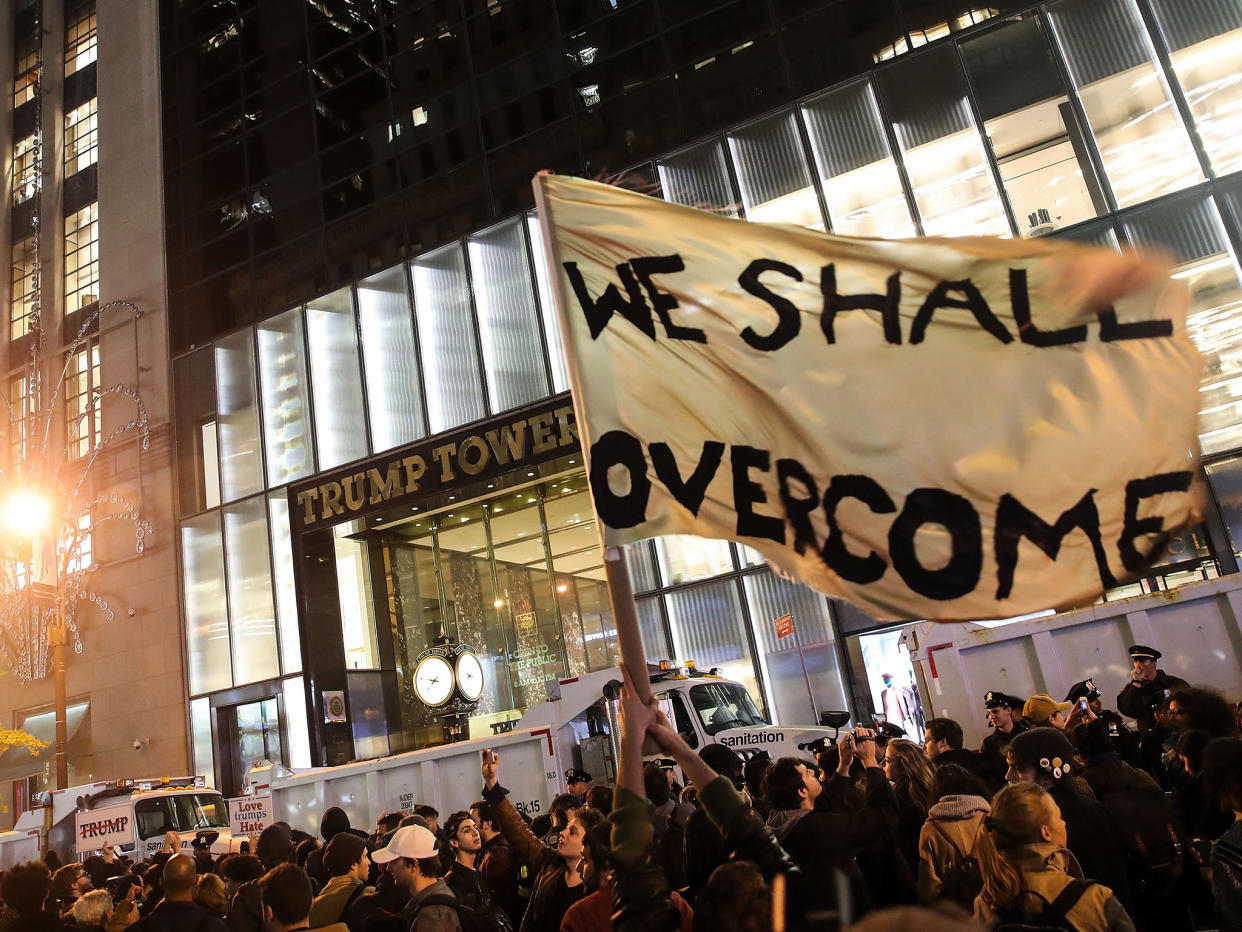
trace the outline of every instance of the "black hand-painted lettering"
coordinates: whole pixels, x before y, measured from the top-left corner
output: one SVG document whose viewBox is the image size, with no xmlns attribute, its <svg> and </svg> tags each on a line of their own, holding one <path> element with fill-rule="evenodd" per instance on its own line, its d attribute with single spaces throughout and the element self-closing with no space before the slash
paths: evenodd
<svg viewBox="0 0 1242 932">
<path fill-rule="evenodd" d="M 889 344 L 900 345 L 901 341 L 899 308 L 900 300 L 900 272 L 895 272 L 886 279 L 886 294 L 866 294 L 840 295 L 837 290 L 835 265 L 830 263 L 821 268 L 820 290 L 823 296 L 823 307 L 820 320 L 822 330 L 829 344 L 835 344 L 835 316 L 840 312 L 854 310 L 872 310 L 880 312 L 885 340 Z"/>
<path fill-rule="evenodd" d="M 1101 324 L 1100 335 L 1101 342 L 1109 342 L 1127 340 L 1163 338 L 1171 337 L 1173 333 L 1173 322 L 1169 319 L 1160 319 L 1137 321 L 1125 323 L 1119 323 L 1115 308 L 1111 307 L 1098 313 L 1098 318 Z"/>
<path fill-rule="evenodd" d="M 1021 539 L 1025 537 L 1033 543 L 1051 560 L 1056 561 L 1064 538 L 1075 528 L 1082 530 L 1090 541 L 1102 585 L 1106 589 L 1116 586 L 1117 582 L 1109 569 L 1100 531 L 1100 519 L 1094 497 L 1096 490 L 1091 489 L 1075 505 L 1060 515 L 1054 524 L 1049 524 L 1022 504 L 1016 497 L 1007 493 L 1002 496 L 997 507 L 994 545 L 997 568 L 997 600 L 1006 599 L 1011 594 Z"/>
<path fill-rule="evenodd" d="M 809 516 L 819 504 L 819 496 L 817 484 L 802 464 L 795 459 L 783 458 L 776 461 L 779 495 L 787 519 L 794 532 L 793 548 L 801 556 L 808 547 L 816 551 L 817 543 Z M 796 495 L 790 485 L 791 480 L 797 481 L 804 488 L 804 495 Z"/>
<path fill-rule="evenodd" d="M 605 433 L 591 446 L 590 485 L 597 515 L 609 527 L 624 529 L 643 523 L 652 485 L 646 474 L 646 462 L 640 440 L 623 431 L 616 430 Z M 608 477 L 609 471 L 613 466 L 623 466 L 629 474 L 629 491 L 622 496 L 612 490 Z"/>
<path fill-rule="evenodd" d="M 778 314 L 778 322 L 773 331 L 765 336 L 761 336 L 749 325 L 739 334 L 748 345 L 758 350 L 771 351 L 779 349 L 799 335 L 802 315 L 791 301 L 773 292 L 759 281 L 760 274 L 769 271 L 779 272 L 799 282 L 803 280 L 801 273 L 792 266 L 774 259 L 756 259 L 751 262 L 738 278 L 738 283 L 745 291 L 769 304 Z"/>
<path fill-rule="evenodd" d="M 630 265 L 646 289 L 651 304 L 664 326 L 667 336 L 671 339 L 707 344 L 707 339 L 703 330 L 679 325 L 673 321 L 670 311 L 680 306 L 674 296 L 661 290 L 652 280 L 652 276 L 658 274 L 669 274 L 684 271 L 685 266 L 681 256 L 675 254 L 666 256 L 638 257 L 631 260 Z"/>
<path fill-rule="evenodd" d="M 572 289 L 587 321 L 591 338 L 596 340 L 607 326 L 614 312 L 621 315 L 654 341 L 656 337 L 654 321 L 644 299 L 639 285 L 627 262 L 616 265 L 616 271 L 625 288 L 628 298 L 623 297 L 615 284 L 610 282 L 597 300 L 591 297 L 576 262 L 564 262 L 564 267 Z"/>
<path fill-rule="evenodd" d="M 671 449 L 667 443 L 657 442 L 649 445 L 649 453 L 657 477 L 669 490 L 673 497 L 696 517 L 704 499 L 707 488 L 717 471 L 723 458 L 724 444 L 717 441 L 705 441 L 699 461 L 690 477 L 683 482 Z"/>
<path fill-rule="evenodd" d="M 1117 545 L 1123 563 L 1127 570 L 1134 572 L 1141 571 L 1148 559 L 1136 549 L 1135 542 L 1140 536 L 1151 534 L 1159 535 L 1148 552 L 1155 552 L 1163 546 L 1168 537 L 1161 516 L 1155 515 L 1141 519 L 1137 517 L 1138 504 L 1144 499 L 1167 493 L 1184 493 L 1189 490 L 1192 479 L 1191 471 L 1175 471 L 1131 480 L 1126 484 L 1123 528 Z"/>
<path fill-rule="evenodd" d="M 865 557 L 856 556 L 846 548 L 843 535 L 836 519 L 836 508 L 844 498 L 853 498 L 862 502 L 875 514 L 890 514 L 897 510 L 892 499 L 876 481 L 865 475 L 838 475 L 833 477 L 823 498 L 823 508 L 829 532 L 820 554 L 826 565 L 844 579 L 853 583 L 866 584 L 879 580 L 888 568 L 884 560 L 875 550 Z"/>
<path fill-rule="evenodd" d="M 745 537 L 761 537 L 785 544 L 785 523 L 777 517 L 755 514 L 752 505 L 767 503 L 767 495 L 761 486 L 749 478 L 751 468 L 767 472 L 770 468 L 770 455 L 768 451 L 744 445 L 734 445 L 730 448 L 734 502 L 737 535 Z"/>
<path fill-rule="evenodd" d="M 909 339 L 910 344 L 919 344 L 924 340 L 927 328 L 935 311 L 940 308 L 957 308 L 969 310 L 983 329 L 1004 344 L 1012 343 L 1013 337 L 992 311 L 981 293 L 968 278 L 960 281 L 942 281 L 935 286 L 916 314 L 911 329 Z M 964 297 L 956 298 L 948 296 L 951 291 L 960 292 Z"/>
<path fill-rule="evenodd" d="M 1011 306 L 1020 339 L 1023 343 L 1041 348 L 1083 342 L 1087 337 L 1087 326 L 1083 325 L 1053 330 L 1042 330 L 1032 322 L 1027 270 L 1010 268 L 1009 275 Z"/>
<path fill-rule="evenodd" d="M 979 583 L 983 561 L 981 521 L 969 499 L 943 489 L 919 488 L 908 494 L 904 507 L 889 530 L 889 552 L 894 568 L 912 590 L 931 599 L 946 601 L 971 593 Z M 951 553 L 948 563 L 939 569 L 929 570 L 919 562 L 915 545 L 915 536 L 920 527 L 929 523 L 942 525 L 949 532 Z"/>
</svg>

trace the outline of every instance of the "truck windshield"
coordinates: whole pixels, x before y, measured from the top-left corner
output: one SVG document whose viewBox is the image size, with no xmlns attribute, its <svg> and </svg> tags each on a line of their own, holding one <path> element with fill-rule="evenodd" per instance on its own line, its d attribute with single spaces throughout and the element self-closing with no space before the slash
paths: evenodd
<svg viewBox="0 0 1242 932">
<path fill-rule="evenodd" d="M 222 798 L 218 794 L 203 793 L 180 795 L 168 797 L 175 816 L 176 828 L 181 831 L 190 831 L 209 828 L 227 828 L 229 824 L 227 808 Z"/>
<path fill-rule="evenodd" d="M 689 690 L 691 701 L 702 722 L 704 730 L 711 736 L 730 728 L 753 726 L 762 726 L 767 724 L 756 708 L 748 692 L 740 685 L 723 683 L 693 685 Z"/>
</svg>

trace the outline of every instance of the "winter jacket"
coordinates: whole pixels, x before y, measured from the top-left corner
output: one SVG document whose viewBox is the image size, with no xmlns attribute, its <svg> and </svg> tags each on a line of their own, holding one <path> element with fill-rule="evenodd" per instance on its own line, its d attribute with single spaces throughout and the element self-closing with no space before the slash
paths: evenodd
<svg viewBox="0 0 1242 932">
<path fill-rule="evenodd" d="M 456 897 L 442 879 L 437 879 L 433 884 L 411 897 L 404 910 L 404 915 L 408 922 L 409 932 L 463 932 L 455 905 L 436 903 L 423 906 L 423 902 L 432 897 L 442 897 L 449 898 L 456 902 Z"/>
<path fill-rule="evenodd" d="M 613 888 L 606 880 L 600 888 L 572 906 L 566 914 L 560 926 L 560 932 L 613 932 Z M 688 903 L 675 892 L 671 894 L 672 902 L 680 917 L 680 932 L 692 932 L 692 924 L 693 912 Z"/>
<path fill-rule="evenodd" d="M 963 748 L 959 748 L 941 752 L 930 762 L 936 768 L 950 764 L 955 764 L 962 767 L 982 781 L 990 789 L 996 785 L 996 778 L 988 762 L 980 752 Z"/>
<path fill-rule="evenodd" d="M 385 872 L 380 877 L 373 892 L 361 894 L 349 907 L 344 918 L 352 932 L 406 932 L 407 926 L 403 911 L 410 898 L 407 891 L 395 883 L 391 873 Z"/>
<path fill-rule="evenodd" d="M 831 882 L 834 870 L 841 870 L 850 882 L 856 902 L 855 914 L 860 914 L 870 908 L 871 901 L 854 858 L 859 851 L 874 846 L 879 838 L 895 830 L 898 817 L 896 799 L 882 769 L 870 766 L 866 771 L 865 795 L 862 805 L 854 811 L 834 812 L 807 810 L 774 810 L 766 823 L 777 840 L 808 881 L 807 909 L 837 909 L 835 884 Z"/>
<path fill-rule="evenodd" d="M 532 894 L 518 932 L 542 932 L 547 929 L 558 929 L 565 911 L 559 911 L 559 905 L 566 900 L 560 887 L 565 884 L 566 866 L 563 858 L 554 850 L 547 848 L 539 837 L 532 832 L 508 798 L 506 790 L 498 784 L 483 792 L 483 798 L 494 807 L 501 831 L 512 847 L 518 862 L 524 864 L 533 880 Z M 580 887 L 581 895 L 585 895 L 586 890 Z"/>
<path fill-rule="evenodd" d="M 1126 685 L 1117 698 L 1117 708 L 1119 712 L 1136 720 L 1143 724 L 1150 725 L 1154 723 L 1155 712 L 1174 690 L 1188 685 L 1185 680 L 1167 674 L 1162 670 L 1157 670 L 1155 678 L 1140 685 L 1132 681 Z"/>
<path fill-rule="evenodd" d="M 1086 878 L 1102 883 L 1110 889 L 1128 910 L 1132 904 L 1127 871 L 1127 861 L 1125 836 L 1113 817 L 1102 803 L 1085 795 L 1064 780 L 1060 780 L 1048 791 L 1056 803 L 1066 824 L 1067 838 L 1066 846 L 1080 864 Z"/>
<path fill-rule="evenodd" d="M 1076 863 L 1063 848 L 1051 843 L 1037 843 L 1004 852 L 1005 858 L 1016 867 L 1020 873 L 1023 891 L 1014 905 L 1032 915 L 1041 913 L 1080 872 Z M 1109 888 L 1094 882 L 1065 916 L 1078 932 L 1135 932 L 1135 928 L 1128 914 Z M 986 904 L 981 895 L 975 902 L 974 917 L 991 929 L 1003 916 Z"/>
<path fill-rule="evenodd" d="M 980 750 L 987 771 L 990 775 L 990 783 L 995 786 L 1003 786 L 1006 782 L 1006 775 L 1008 770 L 1007 749 L 1009 742 L 1016 736 L 1030 729 L 1032 725 L 1028 719 L 1020 719 L 1014 722 L 1012 730 L 1008 733 L 995 729 L 984 738 Z"/>
<path fill-rule="evenodd" d="M 1212 874 L 1212 885 L 1222 930 L 1242 929 L 1242 821 L 1238 821 L 1214 843 L 1211 856 Z"/>
<path fill-rule="evenodd" d="M 348 909 L 357 898 L 368 892 L 373 892 L 373 888 L 365 886 L 353 876 L 347 874 L 332 877 L 312 903 L 309 918 L 309 924 L 312 929 L 323 927 L 342 920 L 347 913 Z"/>
<path fill-rule="evenodd" d="M 983 819 L 990 811 L 990 803 L 981 797 L 964 795 L 949 795 L 942 798 L 930 808 L 927 819 L 919 839 L 918 890 L 920 902 L 929 905 L 941 898 L 944 876 L 948 870 L 959 867 L 965 858 L 974 856 L 976 838 Z"/>
<path fill-rule="evenodd" d="M 484 876 L 494 904 L 505 911 L 516 926 L 524 911 L 524 905 L 519 897 L 518 888 L 519 869 L 512 847 L 503 834 L 498 834 L 483 843 L 477 862 L 479 870 Z"/>
<path fill-rule="evenodd" d="M 150 914 L 134 923 L 130 928 L 134 932 L 226 932 L 226 927 L 223 921 L 208 910 L 196 903 L 190 902 L 164 900 L 152 910 Z"/>
<path fill-rule="evenodd" d="M 454 861 L 443 879 L 456 896 L 459 903 L 477 911 L 484 910 L 491 905 L 492 899 L 484 875 L 479 871 Z"/>
<path fill-rule="evenodd" d="M 673 901 L 668 878 L 654 849 L 653 804 L 619 784 L 615 791 L 613 808 L 609 816 L 613 869 L 613 881 L 611 895 L 613 927 L 622 932 L 673 932 L 681 927 L 681 915 Z"/>
</svg>

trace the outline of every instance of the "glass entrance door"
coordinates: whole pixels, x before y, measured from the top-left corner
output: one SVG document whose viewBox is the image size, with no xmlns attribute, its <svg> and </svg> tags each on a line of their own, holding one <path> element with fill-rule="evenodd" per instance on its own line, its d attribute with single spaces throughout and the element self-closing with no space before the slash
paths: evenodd
<svg viewBox="0 0 1242 932">
<path fill-rule="evenodd" d="M 233 718 L 231 760 L 236 763 L 232 780 L 236 785 L 231 788 L 232 795 L 240 795 L 246 775 L 252 766 L 259 761 L 266 760 L 283 763 L 277 698 L 273 697 L 233 707 Z"/>
</svg>

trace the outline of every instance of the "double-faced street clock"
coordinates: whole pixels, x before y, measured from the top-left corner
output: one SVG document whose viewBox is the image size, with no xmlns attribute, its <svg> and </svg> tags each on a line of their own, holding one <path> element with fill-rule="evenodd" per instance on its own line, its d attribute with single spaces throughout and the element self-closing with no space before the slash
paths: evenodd
<svg viewBox="0 0 1242 932">
<path fill-rule="evenodd" d="M 413 681 L 414 692 L 419 701 L 438 714 L 452 716 L 471 713 L 476 709 L 484 688 L 483 667 L 471 646 L 457 643 L 451 638 L 442 636 L 430 647 L 419 654 L 416 660 Z"/>
</svg>

